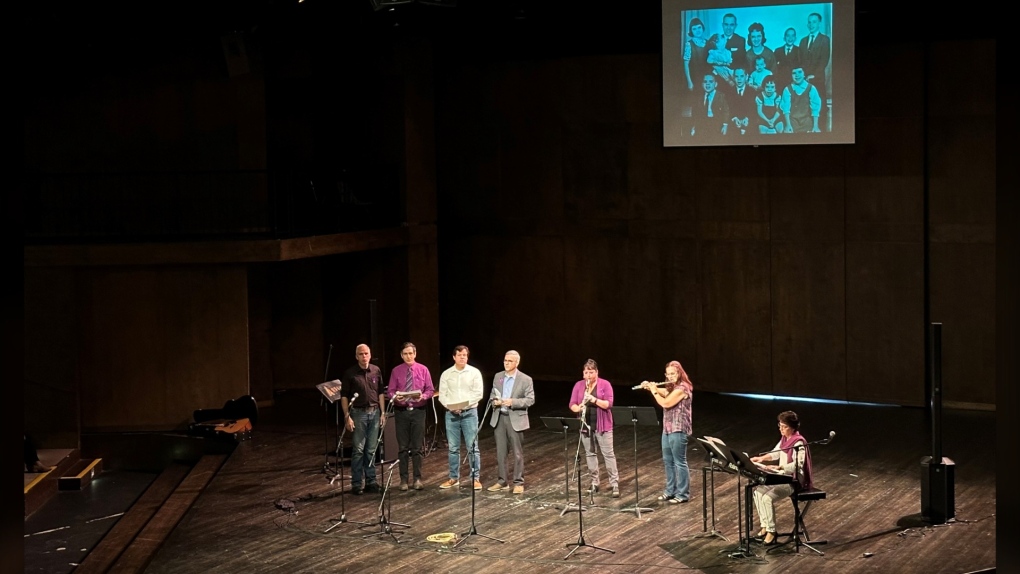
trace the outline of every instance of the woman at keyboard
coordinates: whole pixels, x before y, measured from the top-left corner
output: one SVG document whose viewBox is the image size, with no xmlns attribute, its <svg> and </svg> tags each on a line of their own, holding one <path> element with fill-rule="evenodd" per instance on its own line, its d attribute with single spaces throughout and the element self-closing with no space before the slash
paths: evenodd
<svg viewBox="0 0 1020 574">
<path fill-rule="evenodd" d="M 790 497 L 795 490 L 811 489 L 812 465 L 807 441 L 799 432 L 800 421 L 794 411 L 784 411 L 778 415 L 778 425 L 781 436 L 779 443 L 770 451 L 751 458 L 751 461 L 763 467 L 763 470 L 782 473 L 794 477 L 791 484 L 762 485 L 755 488 L 753 497 L 761 528 L 758 534 L 764 545 L 774 544 L 776 540 L 776 530 L 774 504 L 775 500 Z"/>
</svg>

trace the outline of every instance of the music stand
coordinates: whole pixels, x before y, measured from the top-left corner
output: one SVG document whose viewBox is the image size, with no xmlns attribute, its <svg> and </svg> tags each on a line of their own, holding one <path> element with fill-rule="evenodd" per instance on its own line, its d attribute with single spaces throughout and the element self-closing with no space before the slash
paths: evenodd
<svg viewBox="0 0 1020 574">
<path fill-rule="evenodd" d="M 728 542 L 728 538 L 716 529 L 715 496 L 714 474 L 721 470 L 725 472 L 730 471 L 726 465 L 730 464 L 728 449 L 722 441 L 713 437 L 707 436 L 703 438 L 699 437 L 696 440 L 703 445 L 710 464 L 708 467 L 702 467 L 703 513 L 703 532 L 693 537 L 697 538 L 718 537 Z M 711 514 L 712 530 L 708 531 L 708 514 L 709 510 L 708 491 L 709 481 L 711 488 Z M 711 473 L 709 480 L 705 480 L 707 473 Z"/>
<path fill-rule="evenodd" d="M 324 402 L 324 435 L 325 449 L 323 471 L 325 474 L 336 473 L 330 468 L 329 458 L 330 450 L 329 446 L 328 425 L 329 418 L 328 415 L 329 408 L 341 398 L 341 389 L 342 385 L 340 379 L 335 379 L 330 381 L 326 381 L 315 386 L 328 402 Z M 339 450 L 339 440 L 340 442 L 339 429 L 340 420 L 339 413 L 339 405 L 336 405 L 336 437 Z M 328 358 L 327 360 L 327 373 L 328 371 Z M 339 460 L 337 466 L 340 467 Z"/>
<path fill-rule="evenodd" d="M 565 489 L 565 494 L 566 500 L 565 505 L 560 514 L 560 517 L 571 511 L 583 512 L 586 509 L 578 503 L 576 504 L 570 501 L 570 492 L 569 483 L 570 479 L 569 464 L 569 458 L 568 454 L 569 448 L 568 430 L 574 430 L 579 432 L 582 426 L 582 421 L 575 417 L 542 416 L 541 419 L 547 428 L 558 432 L 562 431 L 564 438 Z"/>
<path fill-rule="evenodd" d="M 736 551 L 729 555 L 733 558 L 740 558 L 757 556 L 750 550 L 751 538 L 751 522 L 753 518 L 751 507 L 753 503 L 753 489 L 756 485 L 749 477 L 744 487 L 744 497 L 743 526 L 740 530 L 740 542 Z M 740 474 L 750 477 L 758 473 L 757 468 L 746 453 L 737 449 L 729 448 L 730 459 L 741 471 L 738 475 L 738 528 L 741 519 L 740 508 Z"/>
<path fill-rule="evenodd" d="M 583 513 L 578 511 L 578 540 L 574 543 L 566 544 L 568 548 L 573 546 L 572 550 L 564 557 L 564 560 L 568 559 L 571 555 L 581 547 L 585 546 L 615 554 L 615 551 L 587 543 L 584 538 Z M 582 448 L 581 441 L 585 440 L 584 432 L 579 432 L 577 448 L 575 454 L 575 464 L 577 484 L 577 501 L 578 508 L 582 508 L 581 503 L 582 499 L 581 476 L 581 469 L 578 461 Z M 595 441 L 593 428 L 589 433 L 588 440 Z M 581 419 L 573 419 L 578 421 L 578 425 L 582 424 Z"/>
<path fill-rule="evenodd" d="M 635 479 L 635 503 L 633 507 L 621 508 L 623 512 L 635 512 L 637 518 L 641 518 L 641 512 L 654 512 L 653 508 L 639 506 L 640 495 L 638 477 L 637 425 L 646 426 L 659 426 L 659 422 L 655 408 L 650 406 L 626 406 L 620 407 L 614 406 L 612 409 L 614 422 L 628 418 L 632 421 L 633 435 L 634 467 Z"/>
</svg>

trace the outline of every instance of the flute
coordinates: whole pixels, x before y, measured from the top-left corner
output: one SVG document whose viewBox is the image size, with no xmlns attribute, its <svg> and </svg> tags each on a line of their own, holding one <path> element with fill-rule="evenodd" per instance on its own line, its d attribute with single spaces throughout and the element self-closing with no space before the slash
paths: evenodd
<svg viewBox="0 0 1020 574">
<path fill-rule="evenodd" d="M 668 382 L 656 382 L 658 383 L 654 383 L 656 387 L 663 387 L 669 384 Z M 638 390 L 642 388 L 641 385 L 637 385 L 632 387 L 632 390 Z"/>
</svg>

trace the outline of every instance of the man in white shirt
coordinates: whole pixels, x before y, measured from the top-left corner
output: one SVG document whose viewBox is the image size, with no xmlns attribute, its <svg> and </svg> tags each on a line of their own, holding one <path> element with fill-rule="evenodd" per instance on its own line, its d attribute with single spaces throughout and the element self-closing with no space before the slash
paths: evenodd
<svg viewBox="0 0 1020 574">
<path fill-rule="evenodd" d="M 483 384 L 480 371 L 467 363 L 469 356 L 468 346 L 460 345 L 455 347 L 453 355 L 454 365 L 441 374 L 438 394 L 440 403 L 447 409 L 445 416 L 446 431 L 449 450 L 449 480 L 441 484 L 439 488 L 446 489 L 460 486 L 459 478 L 461 457 L 460 448 L 462 437 L 468 455 L 474 490 L 481 490 L 482 485 L 479 479 L 480 467 L 480 452 L 476 441 L 479 424 L 477 409 L 478 403 L 483 397 Z"/>
</svg>

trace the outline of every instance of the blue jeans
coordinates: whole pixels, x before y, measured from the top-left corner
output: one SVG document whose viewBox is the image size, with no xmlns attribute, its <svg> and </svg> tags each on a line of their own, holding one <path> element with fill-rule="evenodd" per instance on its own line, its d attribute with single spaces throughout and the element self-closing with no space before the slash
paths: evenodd
<svg viewBox="0 0 1020 574">
<path fill-rule="evenodd" d="M 478 416 L 477 409 L 464 409 L 458 416 L 449 411 L 446 412 L 446 428 L 449 451 L 448 459 L 449 465 L 449 478 L 459 480 L 461 435 L 469 452 L 469 457 L 472 478 L 478 480 L 480 468 L 480 452 L 475 439 L 478 431 Z"/>
<path fill-rule="evenodd" d="M 361 487 L 363 475 L 367 484 L 376 484 L 375 458 L 379 440 L 380 412 L 378 408 L 367 410 L 361 408 L 353 407 L 349 410 L 354 424 L 354 432 L 352 440 L 351 469 L 351 481 L 352 487 Z"/>
<path fill-rule="evenodd" d="M 667 498 L 671 496 L 681 500 L 690 500 L 690 477 L 686 454 L 687 450 L 688 434 L 681 432 L 662 434 L 661 446 L 665 468 L 666 482 L 664 494 Z"/>
</svg>

